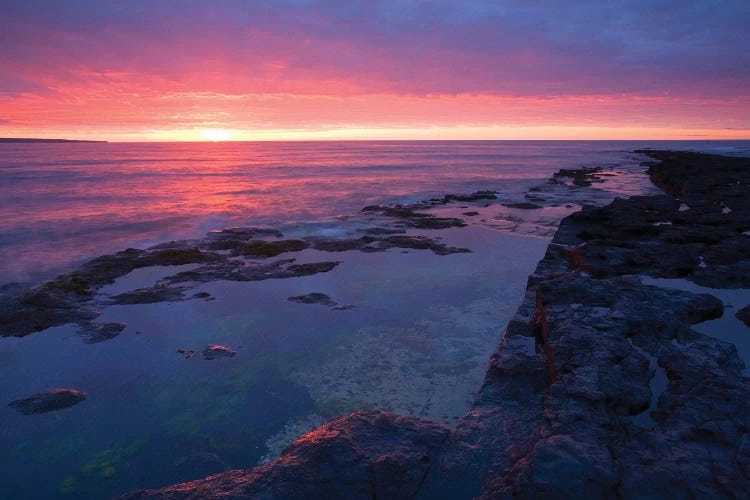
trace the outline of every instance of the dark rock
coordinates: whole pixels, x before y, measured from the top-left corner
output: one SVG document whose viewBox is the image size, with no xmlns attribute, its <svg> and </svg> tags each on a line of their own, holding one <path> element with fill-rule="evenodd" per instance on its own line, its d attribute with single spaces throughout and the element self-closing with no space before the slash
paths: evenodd
<svg viewBox="0 0 750 500">
<path fill-rule="evenodd" d="M 353 239 L 344 239 L 340 240 L 332 239 L 314 239 L 312 245 L 314 249 L 322 251 L 335 252 L 358 250 L 362 249 L 372 242 L 377 241 L 377 238 L 369 236 L 364 236 L 364 237 Z"/>
<path fill-rule="evenodd" d="M 15 297 L 3 297 L 0 303 L 0 336 L 23 336 L 49 328 L 67 323 L 86 324 L 98 316 L 99 312 L 90 305 L 96 291 L 104 285 L 111 284 L 118 278 L 138 268 L 162 265 L 179 265 L 193 263 L 206 263 L 220 260 L 221 256 L 192 248 L 166 249 L 151 251 L 128 249 L 115 254 L 96 258 L 82 265 L 77 271 L 62 275 L 36 288 Z"/>
<path fill-rule="evenodd" d="M 282 253 L 300 251 L 309 247 L 311 244 L 303 240 L 290 240 L 268 241 L 262 241 L 258 240 L 245 243 L 233 250 L 233 255 L 239 255 L 257 258 L 267 258 L 276 256 Z"/>
<path fill-rule="evenodd" d="M 145 288 L 119 294 L 111 298 L 113 303 L 121 305 L 144 304 L 155 303 L 167 301 L 179 301 L 185 298 L 183 293 L 186 288 L 180 287 L 172 287 L 159 285 L 149 288 Z"/>
<path fill-rule="evenodd" d="M 397 235 L 384 238 L 379 243 L 379 249 L 394 248 L 404 248 L 424 250 L 429 250 L 438 255 L 446 255 L 458 253 L 469 253 L 472 251 L 465 248 L 449 247 L 444 244 L 440 243 L 428 238 L 422 237 L 417 237 L 402 235 Z"/>
<path fill-rule="evenodd" d="M 211 298 L 211 297 L 210 293 L 206 292 L 199 292 L 197 293 L 196 293 L 191 297 L 196 298 L 206 299 Z"/>
<path fill-rule="evenodd" d="M 362 410 L 334 420 L 298 439 L 288 447 L 278 459 L 266 465 L 247 470 L 230 471 L 199 480 L 162 489 L 136 492 L 121 498 L 126 499 L 167 498 L 173 499 L 202 498 L 287 498 L 292 499 L 315 498 L 415 498 L 425 478 L 438 462 L 440 448 L 449 436 L 449 429 L 435 422 L 415 417 L 402 416 L 386 411 Z"/>
<path fill-rule="evenodd" d="M 85 343 L 96 343 L 105 341 L 117 337 L 124 330 L 127 325 L 123 323 L 88 323 L 81 326 L 78 331 Z"/>
<path fill-rule="evenodd" d="M 553 180 L 558 181 L 562 178 L 570 178 L 575 186 L 586 187 L 590 186 L 595 182 L 602 182 L 601 176 L 597 174 L 601 171 L 601 167 L 595 167 L 591 168 L 586 167 L 578 169 L 561 169 L 553 175 Z"/>
<path fill-rule="evenodd" d="M 415 211 L 413 208 L 398 206 L 371 205 L 363 208 L 362 211 L 366 213 L 378 213 L 385 216 L 396 218 L 412 227 L 420 229 L 444 229 L 452 227 L 465 227 L 466 225 L 461 219 L 455 218 L 437 217 L 433 215 Z"/>
<path fill-rule="evenodd" d="M 290 301 L 307 304 L 318 304 L 327 306 L 334 310 L 347 310 L 356 307 L 352 305 L 341 305 L 331 299 L 328 295 L 318 292 L 314 292 L 303 295 L 290 297 L 287 299 Z"/>
<path fill-rule="evenodd" d="M 186 349 L 180 348 L 176 350 L 176 352 L 181 354 L 187 359 L 194 357 L 197 352 L 193 349 Z"/>
<path fill-rule="evenodd" d="M 326 294 L 317 292 L 315 292 L 302 295 L 289 297 L 288 300 L 290 301 L 307 304 L 318 304 L 327 306 L 332 307 L 338 304 L 334 301 Z"/>
<path fill-rule="evenodd" d="M 295 264 L 290 265 L 287 269 L 290 277 L 308 276 L 323 272 L 328 272 L 337 266 L 341 262 L 321 262 L 317 263 Z"/>
<path fill-rule="evenodd" d="M 209 232 L 207 236 L 210 238 L 220 240 L 224 239 L 246 241 L 254 238 L 266 236 L 283 237 L 282 233 L 277 230 L 268 228 L 242 227 L 235 227 Z"/>
<path fill-rule="evenodd" d="M 219 358 L 228 357 L 233 357 L 236 355 L 236 351 L 224 346 L 220 345 L 211 344 L 202 351 L 203 358 L 206 360 L 211 360 Z"/>
<path fill-rule="evenodd" d="M 183 249 L 165 249 L 147 253 L 139 258 L 136 262 L 137 267 L 162 266 L 185 265 L 185 264 L 202 263 L 219 260 L 220 257 L 212 253 L 204 252 L 198 248 L 185 248 Z"/>
<path fill-rule="evenodd" d="M 739 310 L 735 313 L 735 316 L 747 326 L 750 327 L 750 305 L 748 305 Z"/>
<path fill-rule="evenodd" d="M 503 204 L 503 205 L 510 208 L 523 209 L 540 209 L 543 207 L 542 206 L 534 203 L 526 202 L 519 202 L 521 203 L 517 203 Z"/>
<path fill-rule="evenodd" d="M 54 388 L 13 401 L 9 405 L 25 415 L 44 413 L 64 409 L 79 403 L 87 398 L 87 393 L 73 389 Z"/>
<path fill-rule="evenodd" d="M 445 202 L 471 202 L 485 200 L 493 200 L 497 199 L 497 192 L 491 191 L 478 191 L 469 195 L 455 194 L 448 194 L 443 198 Z"/>
<path fill-rule="evenodd" d="M 370 236 L 366 236 L 356 239 L 346 239 L 340 240 L 330 239 L 313 239 L 313 248 L 322 251 L 336 252 L 357 250 L 367 252 L 378 252 L 385 251 L 392 248 L 404 248 L 424 250 L 430 250 L 439 255 L 446 255 L 456 253 L 467 253 L 471 250 L 461 248 L 449 247 L 430 238 L 401 235 L 393 235 L 382 238 L 378 238 Z"/>
<path fill-rule="evenodd" d="M 463 215 L 468 216 L 478 216 L 479 214 L 479 212 L 475 211 L 469 211 L 467 212 L 463 212 Z"/>
<path fill-rule="evenodd" d="M 398 228 L 388 228 L 377 227 L 373 228 L 365 229 L 366 234 L 377 235 L 401 234 L 406 233 L 406 230 Z"/>
</svg>

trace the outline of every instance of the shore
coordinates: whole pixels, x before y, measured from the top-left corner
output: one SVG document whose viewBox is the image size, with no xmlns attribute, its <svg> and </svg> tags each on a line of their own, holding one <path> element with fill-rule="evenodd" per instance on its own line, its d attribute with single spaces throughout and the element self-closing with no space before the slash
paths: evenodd
<svg viewBox="0 0 750 500">
<path fill-rule="evenodd" d="M 489 497 L 741 497 L 750 491 L 750 384 L 743 373 L 746 363 L 733 343 L 698 332 L 694 325 L 730 315 L 743 319 L 748 304 L 735 304 L 733 310 L 714 296 L 654 286 L 643 277 L 681 279 L 712 288 L 748 288 L 750 282 L 750 160 L 702 154 L 646 150 L 650 179 L 666 194 L 618 199 L 604 208 L 587 208 L 564 219 L 527 286 L 526 295 L 488 366 L 484 383 L 469 411 L 451 428 L 431 420 L 384 411 L 359 411 L 333 420 L 296 440 L 278 459 L 253 469 L 232 471 L 162 489 L 137 492 L 123 498 L 312 497 L 456 498 Z"/>
</svg>

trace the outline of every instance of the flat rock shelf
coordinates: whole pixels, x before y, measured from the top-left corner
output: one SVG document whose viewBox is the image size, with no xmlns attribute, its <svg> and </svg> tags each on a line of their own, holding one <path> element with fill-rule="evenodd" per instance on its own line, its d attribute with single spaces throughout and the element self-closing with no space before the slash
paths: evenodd
<svg viewBox="0 0 750 500">
<path fill-rule="evenodd" d="M 374 410 L 359 411 L 333 420 L 294 441 L 275 461 L 249 470 L 236 470 L 157 490 L 139 491 L 122 497 L 129 499 L 156 498 L 564 498 L 746 498 L 750 489 L 750 384 L 743 374 L 744 364 L 734 344 L 699 332 L 691 326 L 731 313 L 715 296 L 647 285 L 639 276 L 686 279 L 710 288 L 747 288 L 750 284 L 750 160 L 697 153 L 644 150 L 651 179 L 665 194 L 618 199 L 603 208 L 586 208 L 564 219 L 546 253 L 529 281 L 525 297 L 488 364 L 485 380 L 468 412 L 451 428 L 428 419 Z M 568 173 L 578 184 L 590 182 L 596 172 Z M 413 225 L 422 222 L 412 212 L 393 214 Z M 651 382 L 666 375 L 666 388 L 662 385 Z"/>
</svg>

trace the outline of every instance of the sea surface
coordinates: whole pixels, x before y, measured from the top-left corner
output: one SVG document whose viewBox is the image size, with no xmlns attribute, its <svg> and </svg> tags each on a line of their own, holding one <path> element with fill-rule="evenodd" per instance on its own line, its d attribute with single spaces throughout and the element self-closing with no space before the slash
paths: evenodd
<svg viewBox="0 0 750 500">
<path fill-rule="evenodd" d="M 212 298 L 136 305 L 104 305 L 99 322 L 121 322 L 128 325 L 118 337 L 91 345 L 82 341 L 75 325 L 59 326 L 21 338 L 0 338 L 0 498 L 106 498 L 137 489 L 157 487 L 235 468 L 246 468 L 274 459 L 291 440 L 331 418 L 359 408 L 382 408 L 433 418 L 452 426 L 468 408 L 483 378 L 486 363 L 522 297 L 526 283 L 561 218 L 585 205 L 603 205 L 617 196 L 654 193 L 635 150 L 650 147 L 749 155 L 750 141 L 677 142 L 463 141 L 459 142 L 354 142 L 67 144 L 0 144 L 0 285 L 18 281 L 30 287 L 95 257 L 131 247 L 143 248 L 177 239 L 199 238 L 211 230 L 239 226 L 267 227 L 282 231 L 285 237 L 345 238 L 388 222 L 360 213 L 365 205 L 406 203 L 481 190 L 495 190 L 500 200 L 492 203 L 454 203 L 430 210 L 433 214 L 464 218 L 469 227 L 408 232 L 469 249 L 471 253 L 436 255 L 429 251 L 394 249 L 383 253 L 341 252 L 334 257 L 342 263 L 332 271 L 300 278 L 195 284 L 195 292 L 206 292 Z M 87 400 L 62 411 L 25 416 L 6 405 L 16 399 L 51 387 L 71 387 L 87 392 Z M 156 284 L 160 279 L 193 266 L 141 268 L 100 289 L 96 298 L 103 304 L 113 295 Z M 602 166 L 604 182 L 589 187 L 547 182 L 558 169 Z M 185 357 L 176 350 L 201 350 L 210 344 L 223 344 L 238 352 L 234 357 L 212 360 Z M 325 293 L 348 309 L 292 302 L 289 297 L 314 292 Z M 292 255 L 298 262 L 331 260 L 331 254 L 308 249 Z M 502 205 L 530 201 L 541 208 L 523 209 Z"/>
</svg>

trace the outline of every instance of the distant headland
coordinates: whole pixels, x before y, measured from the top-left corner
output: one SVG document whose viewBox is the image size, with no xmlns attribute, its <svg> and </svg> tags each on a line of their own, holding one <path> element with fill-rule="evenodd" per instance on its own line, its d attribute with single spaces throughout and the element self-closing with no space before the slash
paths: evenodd
<svg viewBox="0 0 750 500">
<path fill-rule="evenodd" d="M 78 140 L 56 139 L 24 138 L 0 138 L 0 143 L 106 143 L 109 141 Z"/>
</svg>

